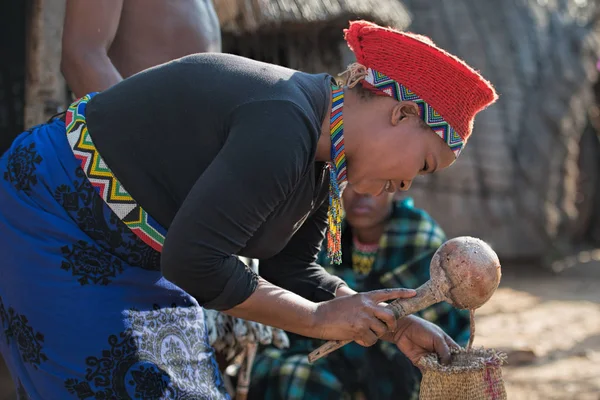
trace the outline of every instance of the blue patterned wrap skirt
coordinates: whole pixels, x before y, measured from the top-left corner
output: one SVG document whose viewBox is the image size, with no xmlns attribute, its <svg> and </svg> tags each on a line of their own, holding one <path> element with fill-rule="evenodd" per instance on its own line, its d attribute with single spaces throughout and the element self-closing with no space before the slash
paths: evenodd
<svg viewBox="0 0 600 400">
<path fill-rule="evenodd" d="M 0 158 L 0 350 L 14 379 L 20 399 L 66 400 L 71 399 L 228 399 L 213 351 L 209 344 L 203 310 L 194 298 L 162 277 L 159 268 L 160 252 L 131 227 L 103 198 L 98 185 L 94 186 L 67 137 L 65 121 L 55 119 L 21 134 Z M 78 104 L 79 125 L 85 125 L 85 104 Z"/>
</svg>

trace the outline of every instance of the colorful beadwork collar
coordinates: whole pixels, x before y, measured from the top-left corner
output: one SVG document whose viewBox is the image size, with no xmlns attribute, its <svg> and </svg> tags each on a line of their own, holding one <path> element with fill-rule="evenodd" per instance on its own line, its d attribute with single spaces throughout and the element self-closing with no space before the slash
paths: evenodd
<svg viewBox="0 0 600 400">
<path fill-rule="evenodd" d="M 364 244 L 360 242 L 356 236 L 353 236 L 352 257 L 352 268 L 355 273 L 360 276 L 366 276 L 371 272 L 379 250 L 379 243 L 373 244 Z"/>
<path fill-rule="evenodd" d="M 330 174 L 329 195 L 328 221 L 327 244 L 328 255 L 333 264 L 341 264 L 341 226 L 343 215 L 341 200 L 341 196 L 344 188 L 347 182 L 347 176 L 346 159 L 344 143 L 343 112 L 344 93 L 342 87 L 332 85 L 332 106 L 330 118 L 331 152 L 331 160 L 328 164 Z"/>
</svg>

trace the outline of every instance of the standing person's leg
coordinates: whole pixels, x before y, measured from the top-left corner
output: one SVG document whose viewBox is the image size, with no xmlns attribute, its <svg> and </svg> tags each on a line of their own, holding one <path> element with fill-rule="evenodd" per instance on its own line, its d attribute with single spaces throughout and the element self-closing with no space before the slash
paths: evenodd
<svg viewBox="0 0 600 400">
<path fill-rule="evenodd" d="M 34 399 L 104 398 L 109 399 L 212 399 L 227 398 L 208 338 L 202 309 L 192 297 L 160 276 L 159 253 L 148 246 L 125 225 L 100 197 L 86 176 L 67 141 L 64 122 L 56 120 L 19 136 L 8 152 L 0 158 L 0 251 L 2 258 L 0 272 L 0 350 L 23 397 Z"/>
</svg>

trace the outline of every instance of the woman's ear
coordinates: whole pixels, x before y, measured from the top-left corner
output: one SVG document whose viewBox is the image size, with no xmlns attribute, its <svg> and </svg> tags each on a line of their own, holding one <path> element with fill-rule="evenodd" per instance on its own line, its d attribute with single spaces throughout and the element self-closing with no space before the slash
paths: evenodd
<svg viewBox="0 0 600 400">
<path fill-rule="evenodd" d="M 392 110 L 391 117 L 391 124 L 395 126 L 396 125 L 405 118 L 410 116 L 414 116 L 419 117 L 419 109 L 415 102 L 409 101 L 403 101 L 395 104 Z"/>
</svg>

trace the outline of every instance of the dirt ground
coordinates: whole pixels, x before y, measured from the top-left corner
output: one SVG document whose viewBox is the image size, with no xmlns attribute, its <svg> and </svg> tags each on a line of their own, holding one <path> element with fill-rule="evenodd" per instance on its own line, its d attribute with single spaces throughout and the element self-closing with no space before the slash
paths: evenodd
<svg viewBox="0 0 600 400">
<path fill-rule="evenodd" d="M 556 275 L 547 270 L 515 265 L 503 266 L 503 278 L 499 289 L 489 302 L 476 313 L 476 346 L 492 347 L 509 352 L 509 365 L 503 368 L 509 400 L 600 400 L 600 251 L 580 254 L 576 264 Z M 8 381 L 3 379 L 0 366 L 0 400 L 11 400 L 16 399 Z"/>
<path fill-rule="evenodd" d="M 549 271 L 521 266 L 504 266 L 502 281 L 499 289 L 489 302 L 476 313 L 476 328 L 475 345 L 505 350 L 509 355 L 509 365 L 503 369 L 509 400 L 546 400 L 555 399 L 600 400 L 600 251 L 580 253 L 578 263 L 556 275 Z"/>
</svg>

